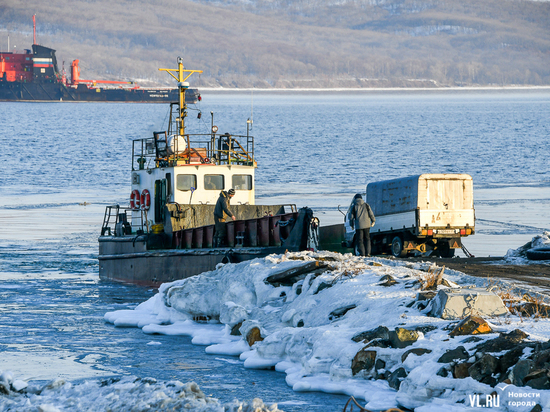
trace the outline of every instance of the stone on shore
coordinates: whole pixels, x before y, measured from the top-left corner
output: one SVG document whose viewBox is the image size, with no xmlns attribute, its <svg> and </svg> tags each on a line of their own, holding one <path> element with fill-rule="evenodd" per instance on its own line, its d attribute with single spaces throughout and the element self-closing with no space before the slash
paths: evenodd
<svg viewBox="0 0 550 412">
<path fill-rule="evenodd" d="M 409 330 L 404 328 L 399 328 L 399 327 L 392 331 L 389 332 L 389 339 L 393 348 L 404 348 L 411 345 L 419 339 L 420 335 L 418 332 Z"/>
<path fill-rule="evenodd" d="M 352 340 L 355 342 L 361 342 L 361 341 L 366 343 L 374 339 L 380 339 L 389 340 L 389 329 L 384 326 L 380 326 L 376 328 L 368 331 L 366 331 L 361 333 L 353 337 Z"/>
<path fill-rule="evenodd" d="M 458 360 L 466 360 L 470 358 L 470 356 L 464 347 L 465 346 L 460 346 L 456 348 L 448 351 L 439 358 L 437 362 L 440 363 L 449 363 Z"/>
<path fill-rule="evenodd" d="M 259 328 L 257 327 L 253 327 L 253 328 L 249 330 L 246 336 L 246 339 L 249 345 L 249 346 L 253 346 L 253 344 L 259 341 L 263 341 L 263 337 L 261 336 L 261 332 Z"/>
<path fill-rule="evenodd" d="M 467 335 L 471 335 L 491 333 L 493 332 L 492 328 L 489 325 L 483 318 L 479 317 L 472 316 L 468 316 L 457 324 L 453 330 L 449 334 L 451 337 Z"/>
<path fill-rule="evenodd" d="M 368 370 L 372 369 L 375 364 L 377 352 L 376 351 L 370 350 L 366 350 L 367 348 L 366 346 L 357 353 L 352 361 L 352 365 L 351 366 L 353 375 L 356 375 L 359 371 L 364 370 Z"/>
</svg>

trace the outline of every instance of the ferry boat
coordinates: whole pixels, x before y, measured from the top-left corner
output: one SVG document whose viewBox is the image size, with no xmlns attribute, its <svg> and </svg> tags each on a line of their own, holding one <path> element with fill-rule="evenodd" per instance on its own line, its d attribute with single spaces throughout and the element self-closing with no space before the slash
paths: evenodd
<svg viewBox="0 0 550 412">
<path fill-rule="evenodd" d="M 250 133 L 251 120 L 247 120 L 247 135 L 219 134 L 212 120 L 210 134 L 188 134 L 184 122 L 187 115 L 186 92 L 189 86 L 187 79 L 201 70 L 185 70 L 182 59 L 178 57 L 178 69 L 158 69 L 169 73 L 177 82 L 180 100 L 170 104 L 170 113 L 167 128 L 148 137 L 133 140 L 132 148 L 131 183 L 127 204 L 107 206 L 99 240 L 99 276 L 104 279 L 155 287 L 163 283 L 185 278 L 214 269 L 220 263 L 235 263 L 286 251 L 317 250 L 319 242 L 319 221 L 308 207 L 299 209 L 294 205 L 255 205 L 255 170 L 257 166 L 254 150 L 254 138 Z M 235 190 L 230 207 L 237 220 L 226 222 L 227 233 L 221 245 L 214 245 L 214 208 L 221 192 Z"/>
<path fill-rule="evenodd" d="M 89 80 L 80 78 L 79 60 L 72 60 L 70 78 L 66 75 L 65 70 L 59 71 L 56 55 L 56 50 L 37 44 L 36 39 L 36 23 L 33 15 L 34 38 L 32 48 L 21 52 L 0 51 L 0 101 L 27 101 L 38 102 L 42 101 L 83 102 L 126 102 L 161 103 L 173 102 L 178 100 L 178 88 L 162 88 L 141 87 L 133 82 L 91 79 Z M 188 89 L 186 98 L 188 102 L 197 102 L 200 98 L 197 89 Z"/>
</svg>

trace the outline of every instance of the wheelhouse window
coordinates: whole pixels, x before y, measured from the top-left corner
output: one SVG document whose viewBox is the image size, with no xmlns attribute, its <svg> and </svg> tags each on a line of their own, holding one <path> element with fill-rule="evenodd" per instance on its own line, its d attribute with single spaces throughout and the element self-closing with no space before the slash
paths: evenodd
<svg viewBox="0 0 550 412">
<path fill-rule="evenodd" d="M 252 176 L 250 175 L 233 175 L 232 178 L 232 187 L 236 190 L 252 190 Z"/>
<path fill-rule="evenodd" d="M 197 186 L 197 179 L 196 175 L 192 174 L 178 174 L 176 180 L 176 189 L 182 191 L 186 191 L 195 190 Z"/>
<path fill-rule="evenodd" d="M 204 178 L 204 188 L 207 190 L 223 190 L 224 188 L 224 176 L 222 175 L 205 175 Z"/>
</svg>

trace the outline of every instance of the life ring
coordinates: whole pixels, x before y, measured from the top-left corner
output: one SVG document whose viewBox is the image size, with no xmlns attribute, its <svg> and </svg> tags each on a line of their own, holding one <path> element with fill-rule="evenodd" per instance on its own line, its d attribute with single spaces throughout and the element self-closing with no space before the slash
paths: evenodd
<svg viewBox="0 0 550 412">
<path fill-rule="evenodd" d="M 130 202 L 130 206 L 132 210 L 139 210 L 140 208 L 140 203 L 141 197 L 140 199 L 140 194 L 139 190 L 136 189 L 131 192 Z"/>
<path fill-rule="evenodd" d="M 141 209 L 145 210 L 149 210 L 150 206 L 151 199 L 150 198 L 150 192 L 146 189 L 144 189 L 141 194 Z"/>
</svg>

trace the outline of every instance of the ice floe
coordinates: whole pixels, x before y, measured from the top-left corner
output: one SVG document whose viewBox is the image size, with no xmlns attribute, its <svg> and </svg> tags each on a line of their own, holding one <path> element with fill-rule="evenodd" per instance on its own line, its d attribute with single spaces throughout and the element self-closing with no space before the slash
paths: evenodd
<svg viewBox="0 0 550 412">
<path fill-rule="evenodd" d="M 532 240 L 524 245 L 516 249 L 509 249 L 503 258 L 509 263 L 518 264 L 541 263 L 538 261 L 532 261 L 527 258 L 527 251 L 531 249 L 550 247 L 550 231 L 545 231 L 540 235 L 538 235 L 532 238 Z"/>
<path fill-rule="evenodd" d="M 8 372 L 0 373 L 0 410 L 5 411 L 35 412 L 90 411 L 115 411 L 119 412 L 142 411 L 168 411 L 183 410 L 199 412 L 280 412 L 276 404 L 272 405 L 266 405 L 259 399 L 254 399 L 251 403 L 246 403 L 235 400 L 229 403 L 221 404 L 217 399 L 205 396 L 197 384 L 192 382 L 185 384 L 179 381 L 172 381 L 160 382 L 152 378 L 122 377 L 96 381 L 91 380 L 76 384 L 60 379 L 56 379 L 44 385 L 30 384 L 16 379 Z"/>
</svg>

